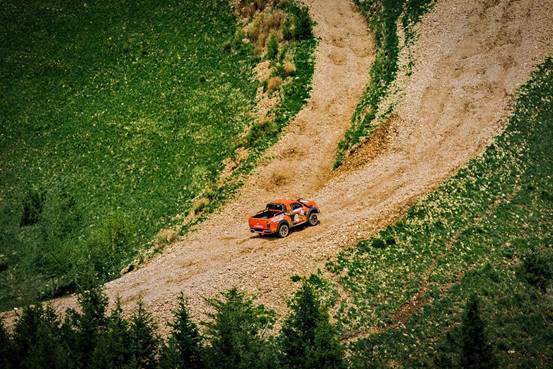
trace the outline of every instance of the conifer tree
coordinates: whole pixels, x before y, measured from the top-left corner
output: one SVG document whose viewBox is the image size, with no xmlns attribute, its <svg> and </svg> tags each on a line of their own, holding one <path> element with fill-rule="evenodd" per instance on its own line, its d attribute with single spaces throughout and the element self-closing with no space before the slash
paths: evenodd
<svg viewBox="0 0 553 369">
<path fill-rule="evenodd" d="M 473 295 L 469 300 L 463 320 L 462 329 L 462 342 L 461 363 L 463 368 L 468 369 L 478 369 L 493 368 L 497 366 L 493 356 L 492 349 L 486 341 L 484 333 L 484 324 L 480 316 L 479 300 Z"/>
<path fill-rule="evenodd" d="M 161 362 L 161 366 L 165 368 L 199 369 L 203 367 L 202 360 L 202 353 L 201 338 L 196 324 L 191 320 L 184 295 L 181 293 L 178 299 L 178 303 L 177 307 L 173 312 L 174 316 L 174 320 L 170 325 L 172 329 L 172 333 L 167 346 L 164 351 Z"/>
<path fill-rule="evenodd" d="M 438 344 L 436 354 L 433 360 L 434 364 L 436 368 L 451 369 L 460 367 L 459 362 L 459 351 L 460 345 L 458 341 L 458 333 L 457 335 L 452 331 L 446 333 L 446 337 Z"/>
<path fill-rule="evenodd" d="M 211 319 L 207 324 L 207 333 L 210 343 L 206 349 L 206 363 L 208 368 L 276 368 L 276 357 L 274 353 L 274 346 L 262 335 L 274 324 L 274 312 L 267 309 L 262 305 L 256 305 L 252 299 L 247 297 L 241 292 L 234 288 L 223 293 L 221 299 L 211 299 L 207 301 L 215 311 L 209 315 Z"/>
<path fill-rule="evenodd" d="M 150 313 L 145 310 L 143 302 L 139 301 L 137 309 L 131 318 L 130 327 L 130 340 L 129 344 L 131 352 L 131 361 L 135 367 L 146 369 L 155 368 L 157 365 L 157 359 L 159 351 L 160 342 L 161 342 L 156 332 L 156 326 Z"/>
<path fill-rule="evenodd" d="M 131 340 L 129 324 L 124 318 L 119 297 L 115 306 L 108 317 L 106 330 L 100 334 L 92 359 L 92 367 L 100 369 L 103 368 L 124 368 L 130 362 L 131 356 L 131 351 L 129 347 Z"/>
<path fill-rule="evenodd" d="M 336 328 L 330 323 L 328 311 L 322 307 L 316 297 L 313 288 L 305 282 L 290 303 L 290 311 L 282 326 L 280 337 L 281 361 L 285 368 L 304 369 L 344 368 L 343 348 L 338 339 Z"/>
<path fill-rule="evenodd" d="M 81 368 L 87 368 L 91 367 L 92 356 L 95 350 L 100 334 L 102 334 L 106 328 L 107 322 L 106 312 L 108 300 L 107 297 L 100 287 L 96 287 L 82 292 L 79 297 L 79 303 L 82 311 L 80 314 L 73 311 L 68 313 L 73 317 L 74 325 L 76 329 L 75 338 L 75 353 Z"/>
<path fill-rule="evenodd" d="M 63 369 L 71 367 L 71 361 L 67 359 L 69 355 L 67 347 L 61 339 L 60 331 L 60 327 L 57 315 L 51 307 L 45 309 L 40 305 L 26 307 L 16 323 L 13 336 L 14 354 L 14 360 L 11 364 L 15 367 L 30 368 L 42 368 Z"/>
<path fill-rule="evenodd" d="M 59 330 L 60 339 L 66 347 L 67 351 L 67 357 L 69 367 L 73 368 L 82 367 L 76 364 L 79 363 L 79 352 L 77 344 L 78 335 L 75 327 L 76 317 L 76 312 L 70 308 L 66 312 L 62 323 Z"/>
<path fill-rule="evenodd" d="M 11 369 L 14 358 L 14 354 L 13 352 L 14 348 L 12 340 L 10 335 L 4 325 L 4 321 L 0 316 L 0 368 Z"/>
</svg>

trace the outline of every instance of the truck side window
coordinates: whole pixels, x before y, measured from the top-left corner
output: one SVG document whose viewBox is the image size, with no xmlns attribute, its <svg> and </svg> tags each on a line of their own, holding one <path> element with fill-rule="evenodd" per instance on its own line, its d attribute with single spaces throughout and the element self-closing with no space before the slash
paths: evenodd
<svg viewBox="0 0 553 369">
<path fill-rule="evenodd" d="M 298 203 L 293 203 L 291 206 L 291 210 L 293 211 L 297 209 L 302 208 L 302 206 Z"/>
</svg>

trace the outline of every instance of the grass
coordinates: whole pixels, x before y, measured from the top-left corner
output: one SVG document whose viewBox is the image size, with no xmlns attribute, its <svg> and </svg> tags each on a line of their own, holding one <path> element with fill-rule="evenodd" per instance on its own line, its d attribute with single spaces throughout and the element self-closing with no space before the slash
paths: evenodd
<svg viewBox="0 0 553 369">
<path fill-rule="evenodd" d="M 389 91 L 391 84 L 395 80 L 398 70 L 398 61 L 400 46 L 397 31 L 398 22 L 402 27 L 405 34 L 405 40 L 404 45 L 409 46 L 415 37 L 413 27 L 420 19 L 424 13 L 428 11 L 432 4 L 433 0 L 385 0 L 369 1 L 355 0 L 366 19 L 372 32 L 375 45 L 375 55 L 373 63 L 369 72 L 370 80 L 360 101 L 357 106 L 352 118 L 350 127 L 343 138 L 339 143 L 334 166 L 336 168 L 341 165 L 347 156 L 352 152 L 363 137 L 367 137 L 376 127 L 376 119 L 379 112 L 379 104 Z M 412 67 L 412 59 L 409 66 Z"/>
<path fill-rule="evenodd" d="M 251 125 L 257 86 L 253 69 L 259 59 L 251 46 L 235 41 L 240 33 L 227 0 L 165 1 L 161 6 L 154 1 L 76 3 L 68 1 L 25 2 L 25 6 L 13 1 L 3 4 L 0 31 L 1 52 L 0 127 L 0 310 L 73 291 L 87 284 L 90 278 L 104 280 L 114 278 L 135 255 L 150 244 L 159 230 L 179 223 L 207 189 L 214 188 L 225 159 L 233 156 L 245 129 Z M 291 83 L 284 87 L 284 100 L 276 113 L 277 129 L 255 139 L 250 155 L 227 185 L 214 190 L 204 209 L 213 210 L 239 186 L 239 175 L 252 169 L 260 153 L 277 139 L 280 130 L 301 107 L 308 94 L 313 65 L 311 56 L 316 42 L 310 38 L 293 43 L 297 72 Z"/>
<path fill-rule="evenodd" d="M 547 367 L 553 364 L 553 302 L 550 288 L 553 267 L 552 238 L 553 220 L 553 159 L 550 148 L 553 137 L 553 59 L 548 59 L 521 90 L 514 112 L 504 132 L 490 145 L 482 156 L 473 160 L 438 189 L 415 204 L 402 219 L 383 230 L 372 239 L 360 242 L 354 248 L 344 251 L 326 265 L 336 283 L 334 287 L 346 296 L 338 306 L 336 315 L 345 337 L 361 337 L 351 347 L 354 362 L 360 367 L 387 365 L 400 362 L 407 367 L 433 366 L 438 355 L 451 357 L 453 363 L 458 363 L 458 351 L 444 353 L 446 334 L 457 337 L 464 307 L 469 296 L 476 295 L 482 299 L 482 316 L 488 326 L 487 333 L 501 367 Z"/>
</svg>

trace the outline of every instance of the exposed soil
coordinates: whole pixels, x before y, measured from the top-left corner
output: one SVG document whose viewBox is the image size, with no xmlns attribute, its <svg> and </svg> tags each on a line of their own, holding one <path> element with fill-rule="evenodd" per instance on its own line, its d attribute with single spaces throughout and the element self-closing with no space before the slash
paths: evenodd
<svg viewBox="0 0 553 369">
<path fill-rule="evenodd" d="M 125 307 L 133 308 L 140 296 L 149 310 L 161 321 L 169 320 L 176 295 L 182 291 L 187 295 L 194 315 L 200 317 L 206 308 L 203 298 L 233 286 L 255 293 L 260 301 L 282 313 L 287 299 L 296 286 L 290 280 L 291 274 L 310 274 L 341 249 L 353 245 L 356 240 L 368 237 L 403 214 L 415 200 L 435 187 L 483 149 L 500 130 L 509 112 L 514 92 L 529 76 L 533 68 L 553 52 L 553 1 L 509 0 L 487 1 L 439 0 L 417 30 L 420 35 L 412 50 L 417 64 L 411 77 L 399 80 L 401 94 L 395 114 L 373 140 L 369 140 L 339 172 L 330 174 L 337 143 L 347 128 L 354 109 L 366 83 L 371 54 L 371 39 L 363 18 L 348 0 L 308 0 L 310 11 L 317 24 L 315 31 L 320 40 L 317 51 L 312 95 L 305 107 L 290 124 L 279 142 L 268 152 L 266 160 L 249 178 L 235 199 L 180 241 L 167 248 L 165 253 L 141 268 L 107 284 L 105 289 L 112 300 L 119 294 Z M 246 218 L 273 198 L 300 197 L 317 199 L 322 209 L 321 225 L 292 232 L 287 239 L 261 238 L 250 234 Z M 74 296 L 53 301 L 55 305 L 63 308 L 76 305 Z"/>
</svg>

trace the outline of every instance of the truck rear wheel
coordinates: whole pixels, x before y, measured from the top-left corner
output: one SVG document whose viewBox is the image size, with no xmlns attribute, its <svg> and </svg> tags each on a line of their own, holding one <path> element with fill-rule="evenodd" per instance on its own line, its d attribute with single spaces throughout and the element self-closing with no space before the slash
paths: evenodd
<svg viewBox="0 0 553 369">
<path fill-rule="evenodd" d="M 278 233 L 279 237 L 284 238 L 288 236 L 289 232 L 289 226 L 286 224 L 281 224 L 278 230 Z"/>
</svg>

